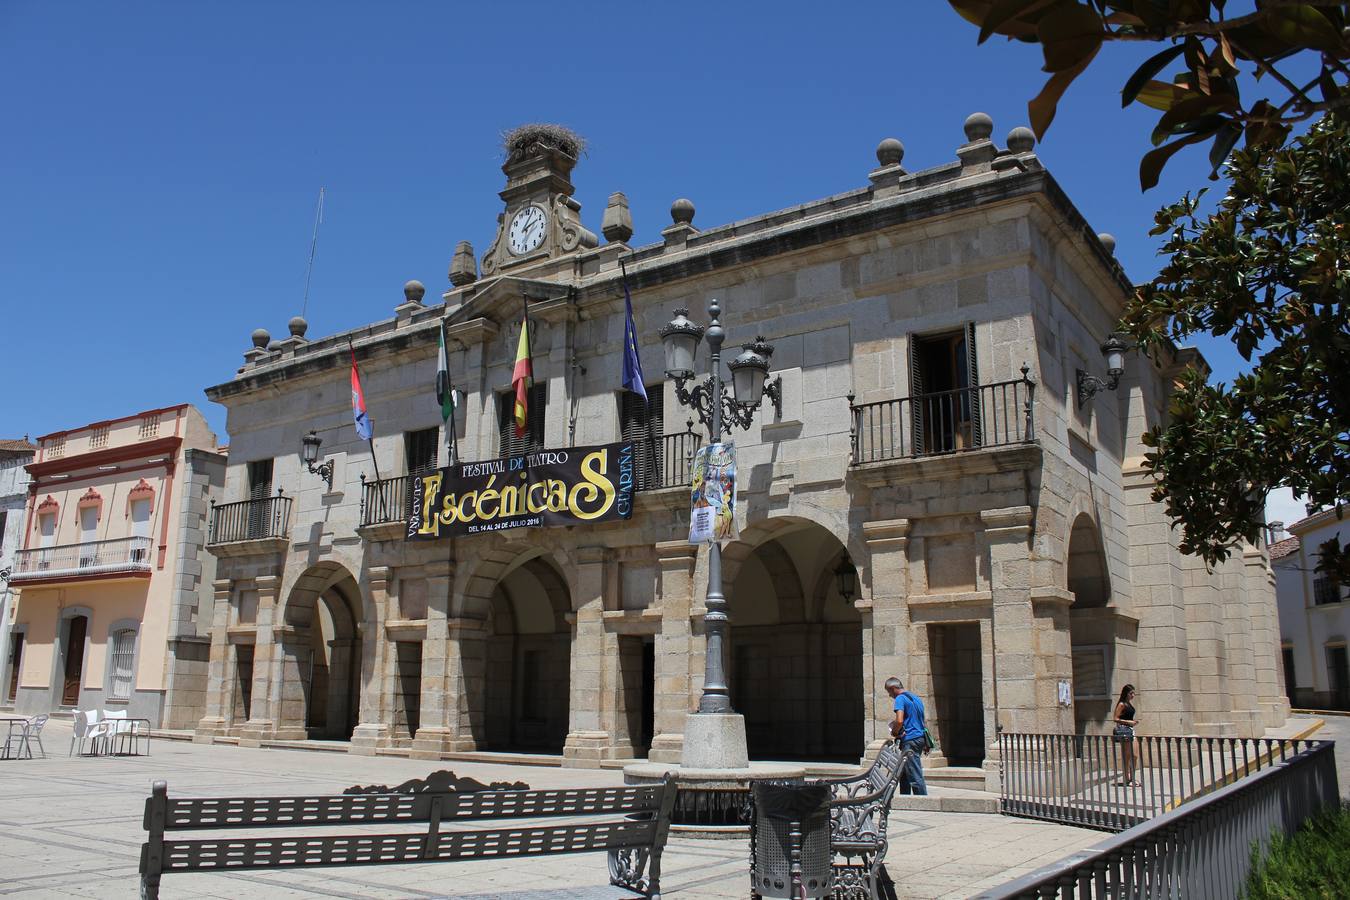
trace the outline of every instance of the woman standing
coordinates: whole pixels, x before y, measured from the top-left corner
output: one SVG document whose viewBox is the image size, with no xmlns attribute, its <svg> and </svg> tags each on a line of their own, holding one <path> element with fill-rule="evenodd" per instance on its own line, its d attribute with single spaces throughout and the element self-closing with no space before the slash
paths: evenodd
<svg viewBox="0 0 1350 900">
<path fill-rule="evenodd" d="M 1126 684 L 1123 688 L 1113 714 L 1115 725 L 1112 738 L 1122 747 L 1123 765 L 1122 779 L 1115 785 L 1137 787 L 1141 785 L 1134 780 L 1135 758 L 1134 729 L 1137 724 L 1136 710 L 1133 704 L 1136 695 L 1133 684 Z"/>
</svg>

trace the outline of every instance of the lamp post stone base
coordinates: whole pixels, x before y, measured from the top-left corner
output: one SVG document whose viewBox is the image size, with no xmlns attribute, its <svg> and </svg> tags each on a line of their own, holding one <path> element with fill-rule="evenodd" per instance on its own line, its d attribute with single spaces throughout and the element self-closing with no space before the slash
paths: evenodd
<svg viewBox="0 0 1350 900">
<path fill-rule="evenodd" d="M 746 769 L 749 765 L 744 717 L 736 713 L 692 713 L 687 716 L 684 734 L 682 768 L 703 769 Z"/>
</svg>

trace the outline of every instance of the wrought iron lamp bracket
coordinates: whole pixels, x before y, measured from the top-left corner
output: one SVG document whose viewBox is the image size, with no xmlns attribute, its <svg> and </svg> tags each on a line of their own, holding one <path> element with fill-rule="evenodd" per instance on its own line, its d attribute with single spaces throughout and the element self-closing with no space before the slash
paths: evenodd
<svg viewBox="0 0 1350 900">
<path fill-rule="evenodd" d="M 685 388 L 692 376 L 674 378 L 676 396 L 680 404 L 694 411 L 700 423 L 706 427 L 711 427 L 713 394 L 714 388 L 712 376 L 708 376 L 691 389 Z M 762 404 L 762 400 L 746 407 L 736 402 L 723 384 L 719 399 L 722 405 L 723 427 L 727 429 L 734 427 L 747 431 L 752 424 L 754 414 Z M 778 417 L 782 417 L 782 392 L 781 375 L 764 384 L 762 394 L 770 400 Z"/>
<path fill-rule="evenodd" d="M 318 464 L 311 462 L 307 464 L 309 472 L 317 475 L 322 478 L 325 482 L 329 492 L 333 490 L 334 463 L 331 460 Z"/>
<path fill-rule="evenodd" d="M 1106 380 L 1080 369 L 1076 369 L 1077 404 L 1080 409 L 1085 404 L 1096 394 L 1104 390 L 1114 391 L 1118 388 L 1122 373 L 1113 373 Z"/>
</svg>

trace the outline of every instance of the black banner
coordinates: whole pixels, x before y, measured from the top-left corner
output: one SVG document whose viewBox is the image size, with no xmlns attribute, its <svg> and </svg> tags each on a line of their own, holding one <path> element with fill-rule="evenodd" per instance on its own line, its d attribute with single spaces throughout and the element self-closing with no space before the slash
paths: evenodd
<svg viewBox="0 0 1350 900">
<path fill-rule="evenodd" d="M 574 525 L 630 518 L 636 482 L 633 443 L 626 442 L 596 446 L 549 450 L 486 461 L 462 463 L 412 478 L 405 540 L 424 540 L 528 526 Z"/>
</svg>

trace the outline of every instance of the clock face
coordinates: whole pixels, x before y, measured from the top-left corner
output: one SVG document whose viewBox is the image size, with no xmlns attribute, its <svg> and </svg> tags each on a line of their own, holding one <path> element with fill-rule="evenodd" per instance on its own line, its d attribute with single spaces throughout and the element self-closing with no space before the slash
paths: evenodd
<svg viewBox="0 0 1350 900">
<path fill-rule="evenodd" d="M 547 215 L 543 209 L 537 206 L 530 205 L 519 210 L 511 220 L 508 235 L 508 248 L 514 255 L 522 255 L 539 247 L 545 236 L 547 221 Z"/>
</svg>

